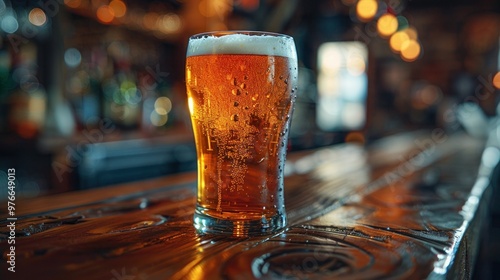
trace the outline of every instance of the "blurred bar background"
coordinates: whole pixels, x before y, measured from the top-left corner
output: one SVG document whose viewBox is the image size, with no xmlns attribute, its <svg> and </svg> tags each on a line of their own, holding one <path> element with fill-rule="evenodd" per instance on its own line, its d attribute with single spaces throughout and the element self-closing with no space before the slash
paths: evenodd
<svg viewBox="0 0 500 280">
<path fill-rule="evenodd" d="M 249 29 L 285 33 L 295 38 L 300 62 L 300 83 L 289 146 L 290 152 L 346 142 L 366 143 L 394 133 L 422 129 L 442 128 L 447 132 L 464 129 L 482 138 L 487 132 L 488 119 L 497 115 L 499 80 L 500 2 L 492 0 L 458 1 L 402 0 L 148 0 L 44 0 L 38 1 L 0 0 L 0 177 L 5 177 L 7 168 L 16 168 L 18 194 L 29 197 L 146 179 L 196 169 L 196 156 L 187 109 L 184 84 L 184 64 L 187 39 L 193 34 L 212 30 Z M 5 197 L 7 189 L 3 188 L 0 192 Z"/>
</svg>

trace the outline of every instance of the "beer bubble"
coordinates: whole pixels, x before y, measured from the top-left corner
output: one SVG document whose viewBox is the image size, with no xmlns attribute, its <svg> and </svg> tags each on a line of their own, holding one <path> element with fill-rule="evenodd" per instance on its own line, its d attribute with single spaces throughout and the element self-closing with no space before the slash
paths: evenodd
<svg viewBox="0 0 500 280">
<path fill-rule="evenodd" d="M 236 100 L 234 103 L 235 108 L 236 107 L 240 105 L 239 104 Z"/>
<path fill-rule="evenodd" d="M 234 114 L 231 116 L 231 120 L 236 122 L 237 120 L 238 122 L 239 118 L 237 114 Z"/>
<path fill-rule="evenodd" d="M 232 90 L 232 94 L 236 96 L 241 95 L 241 90 L 237 88 L 236 88 Z"/>
<path fill-rule="evenodd" d="M 254 94 L 252 97 L 252 101 L 257 101 L 258 98 L 258 94 Z"/>
</svg>

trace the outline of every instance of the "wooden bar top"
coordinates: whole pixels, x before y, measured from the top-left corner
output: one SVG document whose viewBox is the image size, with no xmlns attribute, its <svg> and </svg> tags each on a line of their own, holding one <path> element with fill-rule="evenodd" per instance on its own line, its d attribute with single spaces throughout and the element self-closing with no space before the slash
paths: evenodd
<svg viewBox="0 0 500 280">
<path fill-rule="evenodd" d="M 289 154 L 286 166 L 285 201 L 289 223 L 286 229 L 273 235 L 249 237 L 236 237 L 229 235 L 197 235 L 192 225 L 196 191 L 196 173 L 188 173 L 110 187 L 16 201 L 15 242 L 15 272 L 8 271 L 10 233 L 6 201 L 1 206 L 0 246 L 3 258 L 0 267 L 0 279 L 95 279 L 118 280 L 190 279 L 469 279 L 477 253 L 481 230 L 487 213 L 491 188 L 490 180 L 500 154 L 497 148 L 461 133 L 455 135 L 435 130 L 431 132 L 405 134 L 388 137 L 369 145 L 345 144 Z"/>
</svg>

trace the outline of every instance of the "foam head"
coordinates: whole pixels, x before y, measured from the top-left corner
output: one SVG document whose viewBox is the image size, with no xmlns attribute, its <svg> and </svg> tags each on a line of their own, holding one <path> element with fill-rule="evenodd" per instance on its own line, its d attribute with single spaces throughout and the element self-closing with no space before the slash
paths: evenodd
<svg viewBox="0 0 500 280">
<path fill-rule="evenodd" d="M 250 54 L 265 55 L 280 56 L 295 59 L 297 58 L 293 38 L 286 36 L 277 36 L 263 33 L 258 35 L 252 35 L 235 33 L 219 36 L 217 36 L 208 34 L 201 36 L 192 37 L 189 41 L 187 52 L 187 57 L 191 56 L 213 54 Z"/>
</svg>

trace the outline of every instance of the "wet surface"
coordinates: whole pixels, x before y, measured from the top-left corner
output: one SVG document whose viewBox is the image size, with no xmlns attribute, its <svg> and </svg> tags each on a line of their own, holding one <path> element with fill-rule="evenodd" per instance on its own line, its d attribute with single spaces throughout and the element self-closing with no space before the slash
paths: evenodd
<svg viewBox="0 0 500 280">
<path fill-rule="evenodd" d="M 192 225 L 196 191 L 195 182 L 160 186 L 147 190 L 117 195 L 110 199 L 103 199 L 96 195 L 94 202 L 41 211 L 34 211 L 19 218 L 16 224 L 16 274 L 7 272 L 4 253 L 0 273 L 0 279 L 136 279 L 387 279 L 416 279 L 470 276 L 462 264 L 473 265 L 469 259 L 478 240 L 473 230 L 482 219 L 484 195 L 488 193 L 488 172 L 483 170 L 478 176 L 484 144 L 461 135 L 447 140 L 430 151 L 422 150 L 418 161 L 404 156 L 415 151 L 414 138 L 395 138 L 393 144 L 383 143 L 367 148 L 351 145 L 326 148 L 290 159 L 287 163 L 287 176 L 285 180 L 285 200 L 289 221 L 287 228 L 273 235 L 253 237 L 235 237 L 228 235 L 197 235 Z M 0 226 L 0 243 L 3 249 L 7 245 L 8 229 L 3 221 Z"/>
</svg>

